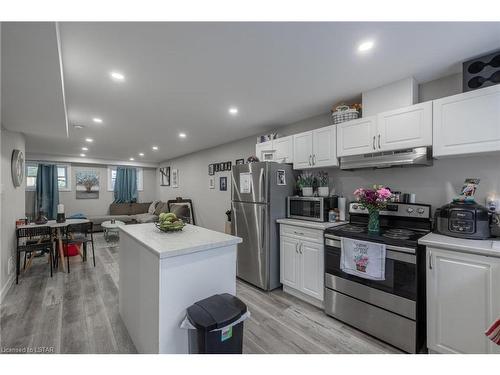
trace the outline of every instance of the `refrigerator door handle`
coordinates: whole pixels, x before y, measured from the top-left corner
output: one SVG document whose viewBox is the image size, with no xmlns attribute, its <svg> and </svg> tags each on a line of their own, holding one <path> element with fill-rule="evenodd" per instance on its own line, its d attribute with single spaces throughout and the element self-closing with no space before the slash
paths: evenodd
<svg viewBox="0 0 500 375">
<path fill-rule="evenodd" d="M 259 195 L 259 202 L 264 202 L 267 198 L 268 197 L 264 197 L 265 187 L 265 176 L 264 169 L 261 169 L 260 171 L 259 182 L 260 180 Z"/>
</svg>

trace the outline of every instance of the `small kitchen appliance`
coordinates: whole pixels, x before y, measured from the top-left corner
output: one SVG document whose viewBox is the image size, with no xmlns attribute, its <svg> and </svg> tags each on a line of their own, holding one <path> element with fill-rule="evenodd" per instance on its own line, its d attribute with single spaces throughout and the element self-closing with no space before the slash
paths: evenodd
<svg viewBox="0 0 500 375">
<path fill-rule="evenodd" d="M 289 218 L 314 221 L 323 222 L 329 222 L 329 211 L 334 210 L 338 208 L 338 196 L 324 197 L 311 197 L 289 196 L 287 199 L 287 217 Z"/>
<path fill-rule="evenodd" d="M 490 215 L 486 207 L 480 205 L 473 201 L 456 201 L 443 206 L 435 211 L 435 232 L 452 237 L 471 239 L 485 239 L 490 237 Z"/>
<path fill-rule="evenodd" d="M 369 234 L 367 226 L 369 218 L 368 211 L 357 202 L 349 204 L 350 223 L 325 230 L 325 280 L 324 307 L 327 314 L 359 329 L 409 353 L 417 353 L 425 350 L 426 334 L 426 317 L 425 246 L 418 245 L 418 239 L 431 231 L 431 205 L 415 204 L 389 203 L 385 210 L 380 211 L 380 234 Z M 385 275 L 384 280 L 372 280 L 345 273 L 341 268 L 342 242 L 343 238 L 360 240 L 386 245 Z"/>
</svg>

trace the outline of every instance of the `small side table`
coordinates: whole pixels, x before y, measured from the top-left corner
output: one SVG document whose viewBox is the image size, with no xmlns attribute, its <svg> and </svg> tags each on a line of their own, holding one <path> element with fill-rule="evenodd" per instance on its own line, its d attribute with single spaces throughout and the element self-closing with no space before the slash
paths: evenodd
<svg viewBox="0 0 500 375">
<path fill-rule="evenodd" d="M 107 241 L 105 242 L 109 242 L 113 239 L 119 240 L 119 227 L 125 225 L 125 223 L 121 221 L 117 220 L 112 223 L 111 221 L 105 221 L 101 223 L 101 227 L 104 228 L 104 239 Z"/>
</svg>

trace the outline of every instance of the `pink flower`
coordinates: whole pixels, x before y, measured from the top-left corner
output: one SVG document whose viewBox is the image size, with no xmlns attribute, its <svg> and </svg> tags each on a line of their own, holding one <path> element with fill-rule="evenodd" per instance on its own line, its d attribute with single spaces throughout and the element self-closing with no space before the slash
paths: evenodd
<svg viewBox="0 0 500 375">
<path fill-rule="evenodd" d="M 362 197 L 360 196 L 364 195 L 364 190 L 363 188 L 359 188 L 355 190 L 353 194 L 358 197 Z"/>
<path fill-rule="evenodd" d="M 381 200 L 385 200 L 391 197 L 392 193 L 389 189 L 385 188 L 381 188 L 377 190 L 377 193 L 381 199 Z"/>
</svg>

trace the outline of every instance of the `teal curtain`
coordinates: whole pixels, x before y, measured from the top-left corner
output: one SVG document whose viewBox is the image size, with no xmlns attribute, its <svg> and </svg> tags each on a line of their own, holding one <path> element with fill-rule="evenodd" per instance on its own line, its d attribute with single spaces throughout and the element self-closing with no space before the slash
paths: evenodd
<svg viewBox="0 0 500 375">
<path fill-rule="evenodd" d="M 58 177 L 57 166 L 53 164 L 39 164 L 38 167 L 36 184 L 35 207 L 35 211 L 38 215 L 41 211 L 49 219 L 56 219 L 57 211 L 57 206 L 59 202 Z"/>
<path fill-rule="evenodd" d="M 117 167 L 115 183 L 114 188 L 114 203 L 130 203 L 137 202 L 138 195 L 137 188 L 137 172 L 136 168 Z"/>
</svg>

